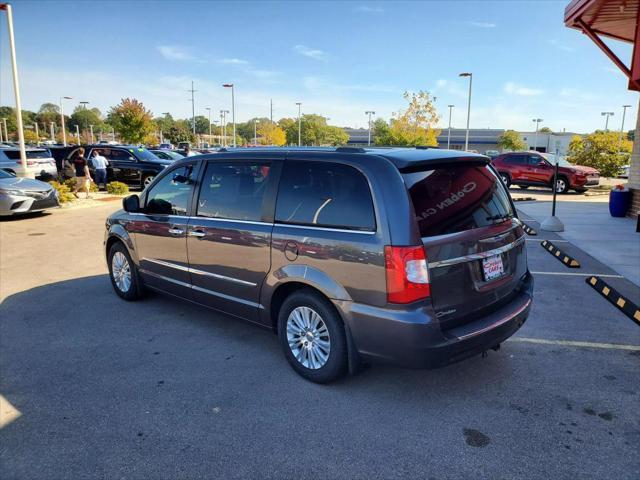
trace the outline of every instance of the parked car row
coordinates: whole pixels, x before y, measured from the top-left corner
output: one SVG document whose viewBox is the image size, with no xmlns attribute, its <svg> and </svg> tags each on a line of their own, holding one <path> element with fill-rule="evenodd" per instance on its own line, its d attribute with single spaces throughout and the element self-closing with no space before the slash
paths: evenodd
<svg viewBox="0 0 640 480">
<path fill-rule="evenodd" d="M 0 216 L 9 216 L 20 214 L 38 212 L 59 206 L 58 196 L 57 191 L 49 184 L 45 182 L 28 178 L 18 177 L 3 170 L 0 170 Z"/>
</svg>

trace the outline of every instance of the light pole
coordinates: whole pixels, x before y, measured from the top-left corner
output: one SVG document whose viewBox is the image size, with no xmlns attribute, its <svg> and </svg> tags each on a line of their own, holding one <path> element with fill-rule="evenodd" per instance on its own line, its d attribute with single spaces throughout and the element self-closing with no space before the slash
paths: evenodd
<svg viewBox="0 0 640 480">
<path fill-rule="evenodd" d="M 212 130 L 211 113 L 211 108 L 209 107 L 204 108 L 208 111 L 209 132 L 209 136 L 210 138 L 212 134 Z"/>
<path fill-rule="evenodd" d="M 626 109 L 631 107 L 631 105 L 623 105 L 623 113 L 621 126 L 619 138 L 619 142 L 618 153 L 620 153 L 621 149 L 623 135 L 626 112 Z"/>
<path fill-rule="evenodd" d="M 68 99 L 72 99 L 73 97 L 66 96 L 62 96 L 61 98 L 60 96 L 60 108 L 61 126 L 63 138 L 63 146 L 67 146 L 66 136 L 66 132 L 64 116 L 63 105 L 63 100 Z"/>
<path fill-rule="evenodd" d="M 451 126 L 452 116 L 452 109 L 456 106 L 451 104 L 452 105 L 448 105 L 449 111 L 449 119 L 448 130 L 447 145 L 447 149 L 450 149 Z"/>
<path fill-rule="evenodd" d="M 223 84 L 223 87 L 232 89 L 231 90 L 232 108 L 232 113 L 233 135 L 233 145 L 234 149 L 237 145 L 236 144 L 236 133 L 235 112 L 235 104 L 234 89 L 234 85 L 233 83 L 229 83 L 227 84 Z"/>
<path fill-rule="evenodd" d="M 41 144 L 40 143 L 39 130 L 38 123 L 36 122 L 34 122 L 35 130 L 37 141 L 37 145 Z"/>
<path fill-rule="evenodd" d="M 94 136 L 93 129 L 93 125 L 89 125 L 90 129 L 90 134 L 91 142 L 93 145 L 94 141 Z"/>
<path fill-rule="evenodd" d="M 254 119 L 254 146 L 257 146 L 257 119 Z"/>
<path fill-rule="evenodd" d="M 534 151 L 537 151 L 537 137 L 538 133 L 539 125 L 543 120 L 544 119 L 537 118 L 532 120 L 532 121 L 536 123 L 536 127 L 534 139 Z"/>
<path fill-rule="evenodd" d="M 608 130 L 608 124 L 609 118 L 610 116 L 614 116 L 614 112 L 601 112 L 601 116 L 605 116 L 606 117 L 605 122 L 605 132 L 609 131 Z"/>
<path fill-rule="evenodd" d="M 7 126 L 7 120 L 4 116 L 2 119 L 3 120 L 4 132 L 5 141 L 7 141 L 9 140 Z"/>
<path fill-rule="evenodd" d="M 300 148 L 301 144 L 301 102 L 296 102 L 296 104 L 298 107 L 298 127 L 299 125 L 298 134 L 298 145 Z"/>
<path fill-rule="evenodd" d="M 52 120 L 50 123 L 50 131 L 51 139 L 54 143 L 55 141 L 55 131 L 54 126 L 55 124 Z"/>
<path fill-rule="evenodd" d="M 224 126 L 224 110 L 220 110 L 220 144 L 223 148 L 224 146 L 223 130 Z"/>
<path fill-rule="evenodd" d="M 471 106 L 472 86 L 472 73 L 468 72 L 464 72 L 459 74 L 460 77 L 468 77 L 469 79 L 468 105 L 467 120 L 466 126 L 465 143 L 465 151 L 469 150 L 468 149 L 469 137 L 470 111 Z"/>
<path fill-rule="evenodd" d="M 274 100 L 270 99 L 270 121 L 273 125 L 273 101 Z"/>
<path fill-rule="evenodd" d="M 81 145 L 80 137 L 80 133 L 78 124 L 75 125 L 76 133 L 76 134 L 78 145 Z"/>
<path fill-rule="evenodd" d="M 226 115 L 230 112 L 227 110 L 222 110 L 221 112 L 222 116 L 223 128 L 224 142 L 224 146 L 228 146 L 228 143 L 226 138 L 227 136 L 227 119 Z"/>
<path fill-rule="evenodd" d="M 375 111 L 366 111 L 365 114 L 368 115 L 368 146 L 372 145 L 371 144 L 371 119 L 372 115 L 375 115 Z"/>
<path fill-rule="evenodd" d="M 6 10 L 8 30 L 10 54 L 13 78 L 13 82 L 15 101 L 18 139 L 20 152 L 20 156 L 22 167 L 26 170 L 27 164 L 22 117 L 21 102 L 17 64 L 14 36 L 13 25 L 12 8 L 10 4 L 6 3 L 2 3 L 0 6 L 0 10 Z M 5 131 L 6 129 L 6 122 L 5 124 Z"/>
</svg>

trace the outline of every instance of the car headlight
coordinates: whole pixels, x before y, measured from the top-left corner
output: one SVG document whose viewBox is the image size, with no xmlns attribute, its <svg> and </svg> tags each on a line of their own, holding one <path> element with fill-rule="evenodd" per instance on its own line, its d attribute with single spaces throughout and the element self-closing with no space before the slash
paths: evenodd
<svg viewBox="0 0 640 480">
<path fill-rule="evenodd" d="M 19 190 L 4 189 L 0 189 L 0 194 L 11 195 L 20 195 L 24 196 L 23 192 L 22 192 Z"/>
</svg>

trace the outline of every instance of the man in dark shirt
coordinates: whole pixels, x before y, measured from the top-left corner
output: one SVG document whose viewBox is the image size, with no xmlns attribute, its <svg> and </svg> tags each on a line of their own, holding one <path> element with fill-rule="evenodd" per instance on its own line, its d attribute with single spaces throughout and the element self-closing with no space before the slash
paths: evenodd
<svg viewBox="0 0 640 480">
<path fill-rule="evenodd" d="M 89 194 L 89 189 L 91 181 L 91 178 L 87 160 L 84 156 L 85 151 L 84 148 L 80 148 L 73 162 L 76 178 L 76 184 L 73 193 L 79 199 L 78 190 L 83 190 L 86 194 L 87 199 L 91 198 Z"/>
</svg>

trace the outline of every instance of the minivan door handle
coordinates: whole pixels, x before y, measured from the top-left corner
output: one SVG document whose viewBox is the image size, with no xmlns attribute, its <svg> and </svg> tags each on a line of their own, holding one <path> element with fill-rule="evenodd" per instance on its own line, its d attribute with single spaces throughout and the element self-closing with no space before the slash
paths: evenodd
<svg viewBox="0 0 640 480">
<path fill-rule="evenodd" d="M 206 236 L 206 234 L 204 231 L 200 230 L 190 230 L 188 233 L 189 236 L 198 238 L 202 238 Z"/>
</svg>

